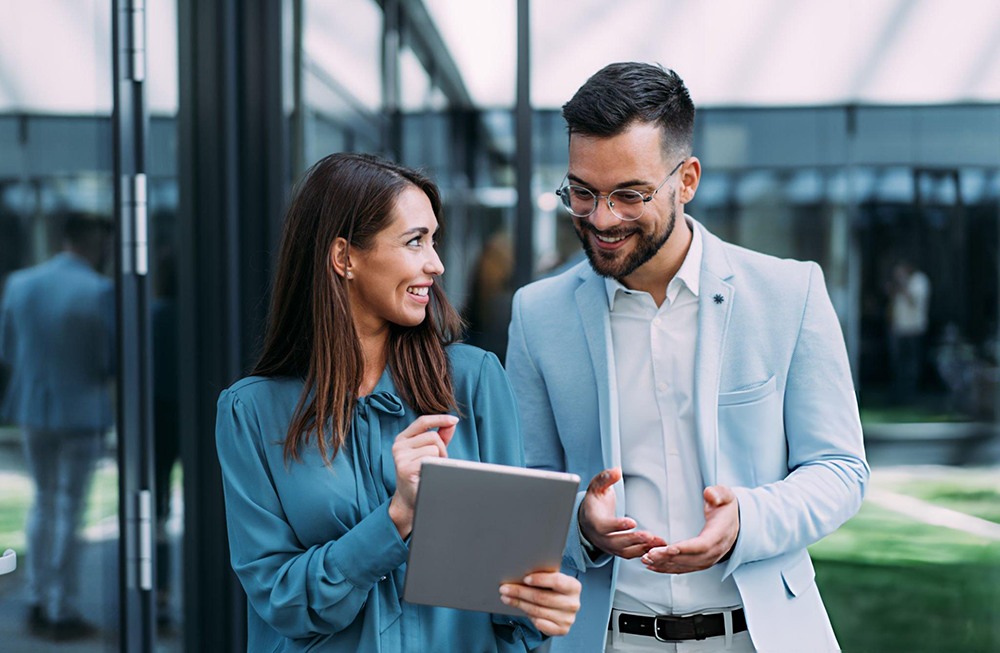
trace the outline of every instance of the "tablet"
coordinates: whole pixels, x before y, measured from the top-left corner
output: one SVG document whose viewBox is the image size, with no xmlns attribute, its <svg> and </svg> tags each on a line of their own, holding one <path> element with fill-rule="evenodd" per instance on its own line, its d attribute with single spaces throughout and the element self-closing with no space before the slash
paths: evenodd
<svg viewBox="0 0 1000 653">
<path fill-rule="evenodd" d="M 505 582 L 521 582 L 530 571 L 559 571 L 580 479 L 578 475 L 451 459 L 429 458 L 422 462 L 406 571 L 403 599 L 411 603 L 511 615 L 524 615 L 521 611 L 500 601 L 499 586 Z"/>
</svg>

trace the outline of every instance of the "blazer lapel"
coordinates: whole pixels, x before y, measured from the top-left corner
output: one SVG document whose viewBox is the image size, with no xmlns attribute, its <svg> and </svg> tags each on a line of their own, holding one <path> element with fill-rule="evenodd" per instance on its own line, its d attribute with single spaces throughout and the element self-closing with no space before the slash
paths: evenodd
<svg viewBox="0 0 1000 653">
<path fill-rule="evenodd" d="M 735 300 L 735 288 L 725 280 L 733 276 L 721 241 L 695 221 L 695 227 L 701 230 L 703 246 L 703 256 L 699 294 L 698 332 L 695 363 L 694 394 L 696 429 L 698 436 L 701 468 L 704 482 L 707 487 L 715 484 L 717 479 L 718 434 L 718 398 L 720 386 L 722 358 L 733 304 Z"/>
<path fill-rule="evenodd" d="M 620 444 L 619 440 L 617 388 L 612 361 L 610 322 L 607 296 L 603 279 L 588 267 L 579 274 L 583 281 L 576 291 L 575 296 L 593 366 L 597 388 L 603 465 L 608 468 L 620 465 Z M 618 487 L 614 488 L 619 495 L 617 504 L 621 511 L 624 506 Z"/>
</svg>

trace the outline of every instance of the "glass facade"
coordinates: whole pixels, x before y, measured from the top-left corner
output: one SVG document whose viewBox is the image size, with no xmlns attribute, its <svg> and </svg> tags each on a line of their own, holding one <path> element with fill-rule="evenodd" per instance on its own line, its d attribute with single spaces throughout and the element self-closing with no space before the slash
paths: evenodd
<svg viewBox="0 0 1000 653">
<path fill-rule="evenodd" d="M 34 651 L 42 633 L 92 642 L 93 651 L 118 649 L 119 544 L 118 441 L 114 403 L 117 386 L 115 268 L 113 217 L 111 94 L 110 0 L 77 2 L 79 15 L 91 18 L 75 24 L 54 20 L 50 28 L 55 35 L 71 33 L 82 49 L 95 56 L 53 62 L 27 44 L 3 64 L 24 72 L 40 61 L 52 65 L 53 80 L 65 83 L 57 102 L 45 102 L 26 84 L 7 97 L 0 119 L 0 347 L 0 549 L 12 548 L 18 554 L 18 569 L 0 579 L 0 627 L 5 651 Z M 8 39 L 46 26 L 38 12 L 7 6 L 0 29 L 0 38 Z"/>
<path fill-rule="evenodd" d="M 1000 104 L 698 107 L 694 154 L 702 161 L 704 177 L 688 213 L 728 242 L 780 257 L 817 261 L 841 322 L 857 387 L 873 481 L 858 517 L 813 547 L 818 582 L 844 650 L 994 650 L 1000 645 Z M 82 617 L 75 650 L 118 650 L 122 528 L 130 528 L 119 507 L 119 462 L 123 460 L 115 400 L 121 362 L 113 359 L 123 308 L 116 304 L 111 0 L 83 0 L 73 21 L 48 0 L 41 15 L 23 4 L 3 15 L 0 41 L 44 30 L 70 44 L 71 56 L 47 56 L 29 43 L 18 57 L 0 59 L 0 549 L 13 548 L 20 558 L 16 574 L 0 577 L 0 632 L 11 633 L 2 650 L 37 650 L 32 607 L 64 620 Z M 531 188 L 517 189 L 513 79 L 506 72 L 486 80 L 469 66 L 476 33 L 497 55 L 512 60 L 514 44 L 498 44 L 514 27 L 515 3 L 496 3 L 479 24 L 445 18 L 464 3 L 352 0 L 285 0 L 281 3 L 281 59 L 232 72 L 233 89 L 246 90 L 259 68 L 280 67 L 281 112 L 260 124 L 281 137 L 277 149 L 288 165 L 280 170 L 283 194 L 291 181 L 326 154 L 343 150 L 378 153 L 424 170 L 440 185 L 444 204 L 440 253 L 445 264 L 444 288 L 468 322 L 468 341 L 504 357 L 512 293 L 516 290 L 515 223 L 518 192 L 529 192 L 533 206 L 533 279 L 562 271 L 583 258 L 572 223 L 553 193 L 567 171 L 567 134 L 557 108 L 535 108 Z M 199 16 L 190 1 L 147 3 L 149 318 L 156 650 L 198 650 L 199 634 L 184 628 L 202 588 L 181 572 L 206 540 L 224 544 L 225 524 L 192 500 L 194 489 L 208 488 L 204 502 L 222 504 L 209 466 L 185 464 L 200 452 L 184 442 L 211 439 L 210 428 L 185 426 L 196 409 L 184 376 L 187 343 L 208 333 L 237 367 L 255 353 L 267 294 L 251 282 L 238 286 L 243 268 L 183 285 L 185 262 L 218 255 L 194 237 L 215 226 L 226 249 L 218 258 L 245 256 L 246 270 L 266 270 L 276 249 L 280 213 L 268 217 L 267 225 L 244 220 L 253 195 L 249 167 L 286 164 L 240 160 L 236 149 L 218 160 L 238 161 L 232 220 L 197 210 L 185 213 L 185 171 L 203 163 L 182 146 L 193 141 L 183 105 L 186 67 L 178 62 Z M 32 308 L 80 279 L 94 288 L 62 304 L 65 314 Z M 552 54 L 556 23 L 535 25 L 534 38 L 546 38 L 539 62 L 566 62 Z M 246 136 L 255 126 L 251 108 L 238 108 L 239 123 L 220 126 Z M 239 605 L 213 608 L 234 633 L 241 630 Z M 238 38 L 222 50 L 242 65 L 252 48 Z M 54 417 L 63 398 L 86 395 L 64 421 Z M 36 383 L 49 383 L 58 397 L 38 407 Z M 209 305 L 227 301 L 225 320 L 205 322 Z M 48 87 L 6 81 L 34 77 L 51 80 Z M 197 399 L 209 407 L 223 385 Z M 232 281 L 236 300 L 218 289 Z"/>
</svg>

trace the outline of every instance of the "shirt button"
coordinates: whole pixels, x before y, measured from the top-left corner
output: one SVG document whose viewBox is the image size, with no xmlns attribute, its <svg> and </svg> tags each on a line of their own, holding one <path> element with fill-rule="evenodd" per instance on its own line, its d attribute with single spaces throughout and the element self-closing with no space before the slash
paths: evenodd
<svg viewBox="0 0 1000 653">
<path fill-rule="evenodd" d="M 654 318 L 652 322 L 653 322 L 654 325 L 659 326 L 661 322 L 661 320 L 658 316 L 657 318 Z"/>
<path fill-rule="evenodd" d="M 380 579 L 380 582 L 386 580 L 386 576 L 382 576 Z"/>
<path fill-rule="evenodd" d="M 667 390 L 667 386 L 665 383 L 661 383 L 658 385 L 658 389 L 661 391 L 665 391 Z"/>
</svg>

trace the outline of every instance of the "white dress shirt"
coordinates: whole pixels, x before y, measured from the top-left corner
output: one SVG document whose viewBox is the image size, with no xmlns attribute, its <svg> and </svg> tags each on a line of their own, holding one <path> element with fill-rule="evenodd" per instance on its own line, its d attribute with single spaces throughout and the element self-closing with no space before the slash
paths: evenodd
<svg viewBox="0 0 1000 653">
<path fill-rule="evenodd" d="M 672 544 L 698 536 L 704 526 L 703 492 L 705 488 L 699 463 L 693 400 L 699 281 L 702 258 L 701 233 L 692 226 L 693 238 L 682 266 L 667 286 L 666 299 L 659 308 L 649 293 L 630 290 L 612 278 L 606 281 L 620 410 L 621 462 L 624 480 L 625 514 L 636 522 L 638 530 L 646 530 Z M 636 613 L 681 615 L 730 609 L 743 605 L 733 578 L 722 580 L 724 564 L 703 571 L 677 575 L 652 572 L 638 559 L 621 560 L 614 598 L 614 608 Z"/>
</svg>

